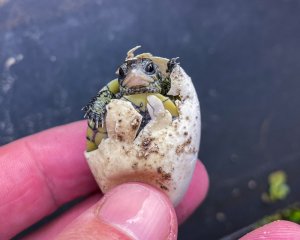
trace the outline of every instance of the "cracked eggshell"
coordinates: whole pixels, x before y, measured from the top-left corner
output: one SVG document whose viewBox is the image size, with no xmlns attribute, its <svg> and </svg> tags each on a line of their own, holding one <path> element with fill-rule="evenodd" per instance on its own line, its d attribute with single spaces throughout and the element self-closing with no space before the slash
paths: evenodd
<svg viewBox="0 0 300 240">
<path fill-rule="evenodd" d="M 134 108 L 131 103 L 120 99 L 111 101 L 107 108 L 107 112 L 106 125 L 109 137 L 102 140 L 97 150 L 91 152 L 85 153 L 88 163 L 95 178 L 102 191 L 105 193 L 115 186 L 127 182 L 136 181 L 146 183 L 161 189 L 169 196 L 175 206 L 179 203 L 186 191 L 192 177 L 198 153 L 200 141 L 200 110 L 199 103 L 195 89 L 190 78 L 178 64 L 173 70 L 171 74 L 171 88 L 168 95 L 179 95 L 182 99 L 175 101 L 179 111 L 179 117 L 173 121 L 170 113 L 164 109 L 160 100 L 154 96 L 148 97 L 148 107 L 151 118 L 150 122 L 136 136 L 142 117 Z"/>
</svg>

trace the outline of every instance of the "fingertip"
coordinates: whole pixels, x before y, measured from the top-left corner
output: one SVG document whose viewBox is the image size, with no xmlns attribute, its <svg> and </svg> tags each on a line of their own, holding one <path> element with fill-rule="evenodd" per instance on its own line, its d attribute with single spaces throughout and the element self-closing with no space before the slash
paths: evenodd
<svg viewBox="0 0 300 240">
<path fill-rule="evenodd" d="M 154 188 L 144 184 L 138 183 L 128 183 L 117 186 L 104 196 L 102 200 L 82 215 L 72 224 L 62 234 L 62 236 L 78 235 L 82 235 L 82 231 L 86 233 L 86 229 L 89 228 L 92 234 L 94 228 L 106 228 L 106 225 L 113 229 L 114 233 L 118 231 L 128 237 L 135 239 L 166 239 L 175 240 L 177 236 L 177 219 L 172 204 L 165 194 Z M 123 237 L 119 239 L 127 239 Z M 85 237 L 88 238 L 89 234 Z"/>
<path fill-rule="evenodd" d="M 176 212 L 178 219 L 179 223 L 181 223 L 186 220 L 187 217 L 192 214 L 192 213 L 204 200 L 207 194 L 209 186 L 209 177 L 206 169 L 204 165 L 201 161 L 197 161 L 192 179 L 188 189 L 183 199 L 180 204 L 176 207 Z"/>
<path fill-rule="evenodd" d="M 192 187 L 196 187 L 198 186 L 199 191 L 198 195 L 198 199 L 200 202 L 201 203 L 205 198 L 208 192 L 209 186 L 209 176 L 205 166 L 204 165 L 201 161 L 198 161 L 196 165 L 195 170 L 194 179 L 192 179 Z"/>
<path fill-rule="evenodd" d="M 169 237 L 170 235 L 177 231 L 177 218 L 172 204 L 165 194 L 154 188 L 145 184 L 139 183 L 129 183 L 118 186 L 107 194 L 102 201 L 99 213 L 100 217 L 111 224 L 126 231 L 131 235 L 131 234 L 138 239 L 168 239 L 174 239 Z M 118 202 L 117 206 L 114 204 Z"/>
<path fill-rule="evenodd" d="M 283 240 L 299 240 L 300 238 L 300 226 L 297 224 L 292 222 L 280 220 L 265 225 L 249 233 L 240 239 L 243 240 L 251 240 L 262 239 Z"/>
</svg>

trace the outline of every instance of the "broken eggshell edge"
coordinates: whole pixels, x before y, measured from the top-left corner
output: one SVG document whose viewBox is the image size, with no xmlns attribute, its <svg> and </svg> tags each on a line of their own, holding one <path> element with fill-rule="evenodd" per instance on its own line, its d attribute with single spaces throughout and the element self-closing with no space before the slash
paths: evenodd
<svg viewBox="0 0 300 240">
<path fill-rule="evenodd" d="M 170 76 L 171 80 L 171 88 L 168 95 L 180 96 L 181 100 L 175 101 L 179 111 L 179 117 L 173 121 L 170 113 L 166 110 L 161 108 L 162 104 L 157 101 L 156 97 L 148 98 L 148 100 L 154 109 L 150 114 L 152 118 L 149 122 L 136 137 L 137 130 L 141 121 L 142 117 L 133 107 L 131 103 L 120 99 L 114 99 L 107 107 L 106 125 L 108 133 L 108 138 L 102 140 L 98 148 L 91 152 L 85 152 L 85 156 L 92 172 L 102 192 L 105 193 L 117 185 L 128 182 L 142 182 L 151 185 L 160 189 L 167 194 L 175 206 L 180 202 L 186 191 L 191 180 L 197 159 L 199 149 L 201 130 L 200 107 L 197 95 L 191 79 L 178 64 L 173 70 Z"/>
</svg>

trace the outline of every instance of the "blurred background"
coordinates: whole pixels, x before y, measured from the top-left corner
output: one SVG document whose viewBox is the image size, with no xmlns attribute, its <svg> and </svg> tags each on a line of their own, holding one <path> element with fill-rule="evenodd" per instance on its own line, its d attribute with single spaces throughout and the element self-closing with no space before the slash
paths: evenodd
<svg viewBox="0 0 300 240">
<path fill-rule="evenodd" d="M 115 71 L 125 57 L 127 50 L 137 45 L 142 45 L 142 51 L 165 57 L 180 57 L 181 65 L 192 78 L 200 98 L 202 115 L 202 137 L 200 157 L 208 169 L 211 183 L 207 199 L 179 230 L 179 239 L 217 239 L 253 222 L 277 209 L 300 199 L 299 177 L 300 163 L 300 33 L 300 2 L 296 0 L 273 1 L 269 0 L 235 1 L 200 0 L 179 1 L 143 0 L 139 1 L 71 0 L 0 0 L 0 145 L 6 144 L 18 138 L 55 126 L 82 119 L 84 115 L 80 110 L 101 87 L 115 77 Z M 268 190 L 267 175 L 276 170 L 286 171 L 291 192 L 286 199 L 272 204 L 266 204 L 261 199 L 261 194 Z"/>
</svg>

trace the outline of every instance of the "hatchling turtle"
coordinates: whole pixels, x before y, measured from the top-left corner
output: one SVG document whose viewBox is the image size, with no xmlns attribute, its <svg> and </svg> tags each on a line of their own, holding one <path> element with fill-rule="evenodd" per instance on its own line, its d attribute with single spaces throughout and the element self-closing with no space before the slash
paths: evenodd
<svg viewBox="0 0 300 240">
<path fill-rule="evenodd" d="M 160 69 L 160 63 L 158 58 L 154 58 L 149 54 L 142 54 L 134 57 L 133 52 L 141 46 L 137 46 L 129 51 L 126 59 L 122 65 L 117 69 L 118 78 L 113 80 L 100 90 L 83 109 L 85 112 L 85 116 L 88 120 L 87 141 L 87 146 L 86 148 L 88 152 L 97 149 L 98 146 L 103 138 L 107 137 L 107 131 L 105 125 L 106 108 L 112 99 L 120 99 L 128 101 L 132 104 L 139 113 L 143 116 L 140 128 L 141 129 L 150 121 L 150 115 L 147 108 L 147 97 L 153 95 L 162 101 L 165 108 L 170 111 L 173 117 L 178 117 L 178 110 L 173 100 L 177 99 L 173 96 L 167 96 L 171 84 L 169 74 L 177 63 L 175 57 L 167 62 L 167 69 Z"/>
</svg>

